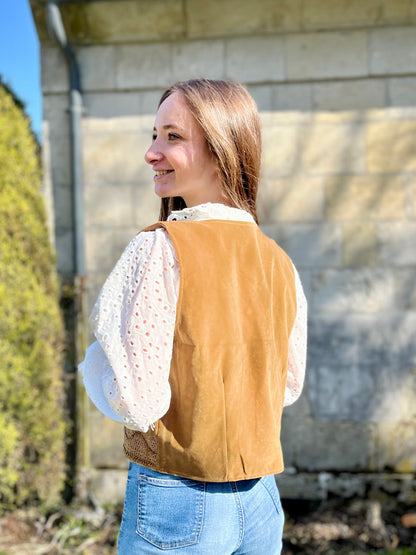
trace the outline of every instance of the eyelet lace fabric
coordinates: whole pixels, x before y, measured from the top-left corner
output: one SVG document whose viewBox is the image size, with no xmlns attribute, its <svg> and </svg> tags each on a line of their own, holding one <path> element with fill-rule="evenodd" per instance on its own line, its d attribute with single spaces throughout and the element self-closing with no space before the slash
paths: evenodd
<svg viewBox="0 0 416 555">
<path fill-rule="evenodd" d="M 85 359 L 79 367 L 89 397 L 102 413 L 132 429 L 146 431 L 168 411 L 171 396 L 169 378 L 180 276 L 179 265 L 175 250 L 167 232 L 163 229 L 139 233 L 128 245 L 103 286 L 89 320 L 97 340 L 87 350 Z M 305 373 L 306 351 L 306 301 L 298 274 L 295 268 L 295 277 L 297 300 L 297 314 L 289 345 L 288 373 L 284 405 L 289 405 L 296 401 L 302 390 Z M 169 220 L 185 221 L 215 219 L 255 222 L 253 217 L 245 211 L 220 204 L 208 203 L 174 212 L 169 216 Z"/>
<path fill-rule="evenodd" d="M 214 203 L 205 203 L 194 207 L 188 207 L 184 209 L 172 212 L 168 218 L 169 221 L 190 221 L 212 219 L 230 220 L 254 222 L 253 216 L 247 212 L 243 210 L 222 204 Z"/>
<path fill-rule="evenodd" d="M 289 340 L 287 377 L 284 400 L 284 406 L 288 406 L 294 403 L 299 397 L 302 391 L 305 377 L 307 348 L 307 302 L 304 294 L 299 275 L 295 267 L 294 267 L 297 304 L 297 312 L 295 322 Z"/>
<path fill-rule="evenodd" d="M 90 346 L 80 367 L 83 375 L 84 384 L 91 399 L 101 412 L 131 428 L 145 431 L 168 410 L 170 402 L 169 374 L 179 283 L 179 267 L 172 244 L 163 228 L 153 231 L 140 233 L 131 241 L 106 281 L 91 315 L 90 320 L 97 342 Z"/>
</svg>

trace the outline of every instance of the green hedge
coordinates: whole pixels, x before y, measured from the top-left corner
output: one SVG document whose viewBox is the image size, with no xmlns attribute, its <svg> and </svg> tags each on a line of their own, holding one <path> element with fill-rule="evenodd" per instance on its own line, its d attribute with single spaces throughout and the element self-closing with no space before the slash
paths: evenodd
<svg viewBox="0 0 416 555">
<path fill-rule="evenodd" d="M 58 284 L 55 271 L 55 261 L 49 243 L 43 199 L 41 192 L 41 171 L 38 145 L 30 129 L 30 122 L 24 114 L 20 103 L 7 88 L 0 83 L 0 506 L 5 507 L 36 501 L 51 505 L 57 501 L 63 487 L 65 464 L 65 433 L 62 373 L 63 328 L 59 307 Z"/>
</svg>

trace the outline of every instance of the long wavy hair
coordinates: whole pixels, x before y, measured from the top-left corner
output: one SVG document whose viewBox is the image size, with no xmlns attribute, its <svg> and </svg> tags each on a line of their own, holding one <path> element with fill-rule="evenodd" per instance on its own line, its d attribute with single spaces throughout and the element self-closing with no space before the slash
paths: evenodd
<svg viewBox="0 0 416 555">
<path fill-rule="evenodd" d="M 231 81 L 199 79 L 176 83 L 165 91 L 160 99 L 159 106 L 173 93 L 178 92 L 183 95 L 187 105 L 203 132 L 210 150 L 217 161 L 221 184 L 232 205 L 245 210 L 252 214 L 257 223 L 256 201 L 260 172 L 261 150 L 261 134 L 259 117 L 256 104 L 244 86 L 239 83 Z M 179 210 L 187 206 L 181 197 L 169 197 L 161 199 L 160 220 L 165 221 L 173 210 Z"/>
</svg>

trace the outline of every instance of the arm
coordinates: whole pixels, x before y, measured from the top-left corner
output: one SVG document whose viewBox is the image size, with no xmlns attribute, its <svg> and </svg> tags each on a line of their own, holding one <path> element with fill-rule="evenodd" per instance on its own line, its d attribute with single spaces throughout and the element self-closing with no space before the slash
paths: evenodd
<svg viewBox="0 0 416 555">
<path fill-rule="evenodd" d="M 289 340 L 288 363 L 287 379 L 284 402 L 284 407 L 293 404 L 299 397 L 302 391 L 305 376 L 306 362 L 307 332 L 307 303 L 298 273 L 294 266 L 297 307 L 297 312 L 295 322 Z"/>
<path fill-rule="evenodd" d="M 98 343 L 90 347 L 95 355 L 95 371 L 87 356 L 82 366 L 84 381 L 88 394 L 101 412 L 133 429 L 145 431 L 168 411 L 170 400 L 169 375 L 179 282 L 179 267 L 173 246 L 166 232 L 162 228 L 154 231 L 140 233 L 128 246 L 105 283 L 93 311 L 91 318 Z M 96 374 L 94 388 L 90 383 L 92 374 Z"/>
</svg>

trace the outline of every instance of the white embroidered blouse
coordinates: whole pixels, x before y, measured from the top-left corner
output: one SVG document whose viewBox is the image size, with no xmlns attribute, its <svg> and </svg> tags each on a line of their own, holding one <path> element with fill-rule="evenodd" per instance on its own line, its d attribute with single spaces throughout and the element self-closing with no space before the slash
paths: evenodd
<svg viewBox="0 0 416 555">
<path fill-rule="evenodd" d="M 180 276 L 178 259 L 172 242 L 164 229 L 157 229 L 150 232 L 140 233 L 130 242 L 104 284 L 90 317 L 90 322 L 97 340 L 87 349 L 84 361 L 79 366 L 87 393 L 92 401 L 102 413 L 132 429 L 146 431 L 168 411 L 171 396 L 169 378 Z M 303 387 L 306 361 L 307 305 L 298 273 L 294 267 L 297 302 L 297 314 L 289 342 L 288 371 L 284 402 L 285 407 L 296 401 Z M 173 212 L 167 220 L 195 220 L 220 219 L 254 222 L 249 212 L 219 204 L 207 203 Z"/>
</svg>

